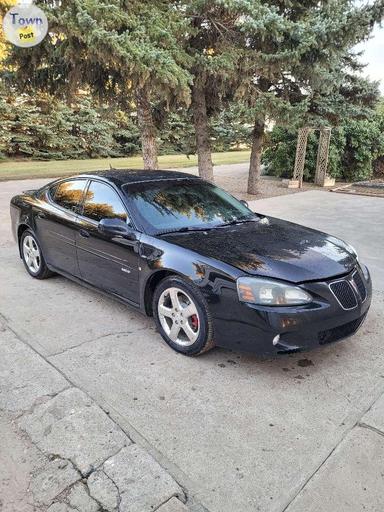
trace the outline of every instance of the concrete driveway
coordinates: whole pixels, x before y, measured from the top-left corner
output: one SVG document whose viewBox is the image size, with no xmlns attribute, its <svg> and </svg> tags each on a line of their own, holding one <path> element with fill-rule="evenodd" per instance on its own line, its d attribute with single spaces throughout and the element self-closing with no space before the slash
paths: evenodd
<svg viewBox="0 0 384 512">
<path fill-rule="evenodd" d="M 25 272 L 10 234 L 9 219 L 9 198 L 20 191 L 32 187 L 35 183 L 15 181 L 0 184 L 0 312 L 11 329 L 77 386 L 87 392 L 128 434 L 133 440 L 147 450 L 203 508 L 210 512 L 237 512 L 380 511 L 384 510 L 384 359 L 383 342 L 384 320 L 384 273 L 383 266 L 384 240 L 384 199 L 314 191 L 257 201 L 252 205 L 257 211 L 299 222 L 337 235 L 352 243 L 372 270 L 374 285 L 374 300 L 367 321 L 357 335 L 350 340 L 308 353 L 265 361 L 253 356 L 217 349 L 199 358 L 189 358 L 176 354 L 163 343 L 150 320 L 111 300 L 58 276 L 45 281 L 34 280 Z"/>
</svg>

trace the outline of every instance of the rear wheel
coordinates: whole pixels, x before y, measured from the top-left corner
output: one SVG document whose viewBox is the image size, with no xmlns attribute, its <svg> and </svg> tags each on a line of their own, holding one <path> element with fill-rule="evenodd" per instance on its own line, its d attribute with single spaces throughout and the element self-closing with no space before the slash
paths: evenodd
<svg viewBox="0 0 384 512">
<path fill-rule="evenodd" d="M 41 249 L 36 237 L 32 231 L 28 229 L 29 230 L 24 231 L 21 237 L 20 242 L 21 254 L 25 268 L 32 277 L 39 279 L 44 279 L 53 275 L 46 265 Z"/>
<path fill-rule="evenodd" d="M 185 280 L 175 276 L 164 279 L 155 290 L 153 301 L 153 310 L 156 323 L 159 331 L 165 341 L 175 350 L 187 355 L 198 355 L 208 350 L 214 346 L 212 323 L 206 302 L 200 291 L 194 286 Z"/>
</svg>

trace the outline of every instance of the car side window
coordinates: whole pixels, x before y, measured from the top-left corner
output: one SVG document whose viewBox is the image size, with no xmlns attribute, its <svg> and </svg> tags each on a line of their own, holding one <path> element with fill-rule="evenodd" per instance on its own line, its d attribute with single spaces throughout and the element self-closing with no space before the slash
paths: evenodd
<svg viewBox="0 0 384 512">
<path fill-rule="evenodd" d="M 83 208 L 83 215 L 88 218 L 92 219 L 99 222 L 102 218 L 119 218 L 126 222 L 127 222 L 128 218 L 126 210 L 121 200 L 115 191 L 109 186 L 97 181 L 91 181 L 90 185 L 85 196 Z"/>
<path fill-rule="evenodd" d="M 64 208 L 72 211 L 76 211 L 82 200 L 85 186 L 87 180 L 78 179 L 76 180 L 70 180 L 62 182 L 52 187 L 49 192 L 51 198 L 53 202 L 60 206 Z"/>
</svg>

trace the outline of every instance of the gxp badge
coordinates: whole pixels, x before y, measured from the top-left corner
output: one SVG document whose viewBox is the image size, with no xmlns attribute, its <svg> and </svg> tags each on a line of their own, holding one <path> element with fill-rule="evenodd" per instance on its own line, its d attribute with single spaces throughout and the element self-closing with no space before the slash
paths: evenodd
<svg viewBox="0 0 384 512">
<path fill-rule="evenodd" d="M 12 8 L 4 15 L 3 22 L 3 31 L 6 38 L 9 41 L 13 44 L 20 47 L 32 47 L 40 43 L 46 35 L 48 30 L 48 21 L 44 12 L 38 6 L 19 3 Z"/>
</svg>

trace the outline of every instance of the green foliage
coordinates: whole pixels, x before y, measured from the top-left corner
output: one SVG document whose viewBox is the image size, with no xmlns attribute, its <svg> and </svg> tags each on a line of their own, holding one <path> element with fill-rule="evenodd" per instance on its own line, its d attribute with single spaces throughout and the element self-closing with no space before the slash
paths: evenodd
<svg viewBox="0 0 384 512">
<path fill-rule="evenodd" d="M 29 49 L 12 48 L 7 59 L 8 69 L 2 76 L 21 92 L 44 91 L 66 101 L 74 101 L 79 92 L 91 93 L 98 101 L 102 100 L 113 109 L 131 110 L 133 103 L 137 106 L 136 112 L 144 151 L 144 166 L 157 168 L 156 130 L 150 104 L 162 101 L 167 112 L 170 101 L 177 101 L 186 105 L 189 101 L 190 89 L 189 58 L 180 42 L 187 30 L 188 23 L 184 15 L 180 16 L 176 5 L 162 0 L 71 0 L 60 2 L 53 0 L 37 0 L 36 4 L 41 4 L 47 14 L 49 22 L 49 33 L 41 44 Z M 122 128 L 117 137 L 127 150 L 134 149 L 135 143 L 130 132 Z M 100 145 L 96 151 L 105 153 Z"/>
<path fill-rule="evenodd" d="M 30 90 L 38 89 L 66 97 L 77 92 L 79 87 L 87 88 L 99 97 L 120 102 L 125 106 L 145 85 L 154 98 L 169 99 L 173 96 L 188 103 L 189 95 L 190 75 L 188 71 L 189 57 L 183 50 L 180 40 L 184 35 L 188 24 L 186 19 L 181 16 L 173 4 L 159 0 L 71 0 L 63 2 L 52 0 L 37 0 L 47 14 L 50 28 L 49 33 L 41 44 L 28 49 L 11 48 L 9 59 L 10 79 L 15 78 L 14 84 Z"/>
<path fill-rule="evenodd" d="M 28 158 L 36 160 L 51 160 L 130 156 L 138 154 L 141 148 L 140 135 L 134 110 L 121 111 L 105 105 L 97 106 L 90 96 L 80 97 L 73 105 L 68 105 L 46 93 L 41 92 L 33 95 L 0 92 L 0 117 L 2 121 L 2 129 L 0 133 L 0 158 Z M 196 152 L 194 129 L 189 111 L 185 109 L 179 109 L 161 120 L 160 129 L 159 146 L 161 154 L 169 154 L 180 153 L 190 155 Z M 225 151 L 244 146 L 248 141 L 250 128 L 245 125 L 234 107 L 219 114 L 212 119 L 211 133 L 212 137 L 212 146 L 215 151 Z"/>
<path fill-rule="evenodd" d="M 262 161 L 267 167 L 268 173 L 272 175 L 284 178 L 287 178 L 291 176 L 294 165 L 297 137 L 297 132 L 282 127 L 276 126 L 272 131 L 268 139 L 268 145 L 263 154 Z M 308 143 L 307 148 L 310 147 Z"/>
<path fill-rule="evenodd" d="M 251 138 L 252 126 L 249 122 L 248 116 L 244 112 L 243 106 L 237 102 L 232 102 L 227 108 L 221 111 L 211 119 L 212 148 L 216 151 L 226 151 L 232 149 L 249 146 L 251 142 Z"/>
<path fill-rule="evenodd" d="M 209 126 L 211 147 L 214 152 L 224 152 L 250 146 L 250 136 L 252 128 L 243 113 L 242 106 L 233 101 L 227 108 L 219 111 L 211 117 Z M 187 155 L 196 154 L 196 145 L 195 130 L 192 118 L 191 111 L 186 109 L 179 109 L 170 112 L 166 118 L 164 118 L 159 128 L 159 149 L 162 154 L 182 153 Z"/>
<path fill-rule="evenodd" d="M 368 179 L 372 177 L 374 161 L 378 158 L 384 156 L 384 115 L 377 114 L 373 119 L 360 121 L 353 120 L 345 124 L 344 128 L 346 143 L 342 161 L 343 173 L 346 179 L 352 181 Z"/>
<path fill-rule="evenodd" d="M 89 98 L 83 98 L 71 107 L 44 93 L 39 93 L 34 96 L 9 94 L 0 94 L 0 116 L 2 120 L 2 129 L 0 133 L 0 154 L 4 157 L 41 159 L 39 160 L 77 158 L 89 158 L 135 154 L 139 151 L 138 136 L 138 130 L 131 119 L 124 117 L 118 112 L 111 114 L 108 109 L 94 107 Z"/>
<path fill-rule="evenodd" d="M 378 112 L 368 120 L 347 120 L 338 128 L 332 130 L 329 155 L 328 172 L 331 176 L 349 181 L 355 181 L 372 178 L 375 161 L 384 156 L 384 113 Z M 293 172 L 297 139 L 297 131 L 279 127 L 275 127 L 272 131 L 268 146 L 263 155 L 263 162 L 267 167 L 269 174 L 286 178 L 291 177 Z M 308 138 L 304 178 L 308 180 L 313 180 L 315 175 L 318 141 L 318 132 L 312 132 Z"/>
<path fill-rule="evenodd" d="M 239 27 L 244 35 L 244 58 L 239 74 L 242 78 L 237 93 L 249 106 L 255 117 L 271 119 L 287 126 L 298 122 L 302 125 L 338 124 L 348 117 L 364 116 L 377 99 L 377 85 L 360 78 L 350 72 L 361 68 L 354 50 L 355 44 L 367 38 L 375 22 L 379 22 L 384 14 L 384 5 L 381 0 L 365 5 L 348 0 L 303 3 L 299 1 L 290 1 L 288 7 L 277 0 L 270 0 L 266 2 L 249 2 L 249 12 L 239 21 Z"/>
<path fill-rule="evenodd" d="M 0 80 L 18 88 L 19 93 L 0 98 L 0 114 L 6 125 L 0 135 L 0 153 L 16 157 L 49 158 L 85 157 L 136 154 L 140 147 L 135 103 L 143 94 L 149 106 L 144 122 L 148 125 L 157 124 L 159 151 L 193 153 L 196 149 L 191 114 L 184 109 L 189 103 L 191 85 L 205 95 L 212 149 L 223 150 L 250 142 L 251 126 L 255 121 L 275 121 L 288 129 L 275 129 L 271 135 L 271 144 L 264 156 L 277 174 L 291 174 L 296 143 L 296 128 L 304 124 L 341 126 L 333 131 L 329 165 L 330 173 L 336 176 L 364 176 L 369 174 L 372 162 L 381 151 L 381 132 L 360 120 L 369 117 L 377 97 L 377 86 L 353 73 L 361 67 L 352 51 L 357 43 L 367 38 L 373 26 L 384 14 L 384 0 L 377 0 L 364 4 L 350 0 L 298 1 L 282 2 L 278 0 L 192 0 L 188 2 L 153 0 L 37 0 L 48 14 L 50 32 L 41 44 L 29 49 L 8 46 L 8 66 L 2 70 Z M 309 139 L 306 173 L 313 176 L 316 158 L 316 134 Z M 347 121 L 354 118 L 357 124 Z"/>
<path fill-rule="evenodd" d="M 186 109 L 179 109 L 176 111 L 170 112 L 166 118 L 163 118 L 159 131 L 161 135 L 159 142 L 159 150 L 161 154 L 182 153 L 188 155 L 196 153 L 194 130 L 190 114 Z"/>
</svg>

